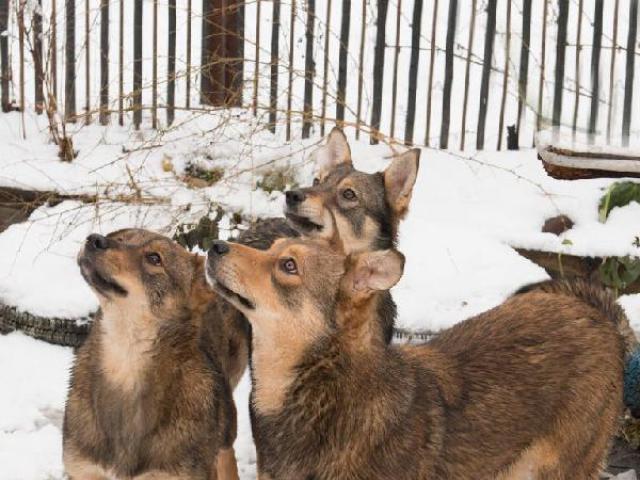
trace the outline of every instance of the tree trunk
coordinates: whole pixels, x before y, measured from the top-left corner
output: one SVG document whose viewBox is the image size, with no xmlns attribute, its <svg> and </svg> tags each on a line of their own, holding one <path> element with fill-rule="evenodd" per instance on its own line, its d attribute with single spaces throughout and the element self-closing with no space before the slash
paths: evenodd
<svg viewBox="0 0 640 480">
<path fill-rule="evenodd" d="M 559 4 L 557 41 L 556 48 L 556 58 L 554 98 L 552 126 L 560 126 L 562 113 L 562 99 L 564 88 L 565 57 L 567 38 L 567 30 L 569 3 L 561 0 Z"/>
<path fill-rule="evenodd" d="M 269 127 L 270 131 L 274 134 L 276 129 L 277 115 L 278 84 L 279 54 L 280 11 L 280 0 L 273 0 L 273 17 L 271 37 L 271 68 L 270 91 Z"/>
<path fill-rule="evenodd" d="M 136 130 L 140 128 L 142 117 L 142 54 L 143 14 L 143 0 L 134 0 L 134 62 L 133 85 L 133 119 Z"/>
<path fill-rule="evenodd" d="M 631 117 L 633 98 L 633 87 L 635 67 L 635 47 L 637 35 L 638 7 L 638 0 L 630 0 L 629 11 L 629 25 L 627 41 L 626 61 L 625 84 L 623 120 L 622 133 L 623 139 L 623 143 L 626 147 L 629 141 Z"/>
<path fill-rule="evenodd" d="M 34 94 L 35 98 L 35 110 L 37 114 L 42 114 L 44 107 L 44 94 L 43 85 L 44 81 L 43 58 L 43 49 L 42 42 L 43 38 L 42 13 L 42 0 L 38 0 L 39 11 L 33 11 L 32 23 L 33 27 L 33 50 L 35 78 L 35 90 Z"/>
<path fill-rule="evenodd" d="M 603 22 L 603 0 L 596 0 L 594 15 L 594 25 L 592 46 L 591 73 L 591 104 L 589 126 L 588 131 L 591 137 L 596 133 L 599 104 L 599 91 L 600 87 L 599 78 L 599 72 Z"/>
<path fill-rule="evenodd" d="M 417 79 L 420 49 L 421 21 L 423 6 L 423 0 L 415 0 L 414 3 L 412 23 L 412 30 L 411 51 L 409 73 L 407 104 L 407 111 L 405 127 L 404 141 L 406 145 L 413 145 L 413 140 L 415 117 L 416 101 Z"/>
<path fill-rule="evenodd" d="M 167 85 L 167 127 L 173 124 L 175 117 L 175 93 L 176 71 L 176 0 L 169 0 L 168 5 L 168 32 L 169 36 L 168 43 L 168 65 L 167 70 L 168 74 Z"/>
<path fill-rule="evenodd" d="M 347 72 L 348 68 L 347 63 L 347 59 L 349 46 L 351 7 L 351 0 L 343 0 L 342 7 L 342 12 L 340 38 L 339 61 L 336 112 L 336 118 L 338 126 L 342 127 L 344 124 L 344 115 L 346 103 L 346 90 Z"/>
<path fill-rule="evenodd" d="M 1 97 L 2 111 L 7 113 L 10 109 L 10 100 L 9 96 L 10 80 L 10 64 L 9 59 L 8 36 L 3 34 L 0 38 L 0 59 L 1 69 L 0 73 L 1 77 Z M 8 27 L 9 11 L 9 0 L 0 0 L 0 31 L 7 31 Z"/>
</svg>

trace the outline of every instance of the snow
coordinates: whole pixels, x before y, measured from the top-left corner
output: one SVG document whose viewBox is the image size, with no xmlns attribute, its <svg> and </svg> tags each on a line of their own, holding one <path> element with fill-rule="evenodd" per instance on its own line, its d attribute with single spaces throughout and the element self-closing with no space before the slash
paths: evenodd
<svg viewBox="0 0 640 480">
<path fill-rule="evenodd" d="M 67 200 L 55 206 L 40 206 L 26 223 L 16 224 L 0 234 L 0 301 L 38 315 L 79 318 L 95 310 L 97 301 L 80 276 L 75 258 L 83 239 L 91 232 L 106 232 L 129 226 L 146 227 L 171 235 L 177 223 L 195 220 L 217 204 L 250 217 L 281 214 L 283 202 L 280 192 L 268 193 L 255 187 L 257 181 L 273 167 L 292 169 L 299 184 L 310 184 L 313 166 L 307 161 L 317 140 L 286 142 L 260 129 L 240 112 L 231 120 L 229 114 L 178 117 L 179 128 L 163 134 L 144 129 L 138 133 L 121 127 L 86 127 L 78 130 L 74 138 L 80 156 L 71 164 L 60 163 L 37 118 L 27 120 L 28 140 L 21 139 L 17 115 L 0 116 L 0 140 L 8 153 L 0 159 L 0 184 L 100 195 L 98 204 Z M 393 293 L 399 308 L 399 326 L 415 329 L 440 329 L 499 304 L 521 285 L 547 278 L 543 270 L 517 254 L 512 246 L 541 249 L 576 255 L 640 255 L 634 240 L 640 233 L 640 203 L 613 209 L 605 224 L 598 222 L 597 202 L 612 180 L 556 181 L 547 176 L 532 150 L 465 155 L 423 148 L 420 169 L 409 215 L 401 226 L 399 247 L 407 257 L 405 275 Z M 69 348 L 54 347 L 16 333 L 0 337 L 0 413 L 0 479 L 61 479 L 61 421 L 72 354 Z M 240 418 L 236 450 L 243 479 L 255 478 L 255 453 L 251 438 L 247 407 L 249 384 L 246 375 L 235 394 Z M 214 186 L 198 190 L 187 188 L 179 179 L 187 161 L 223 166 L 224 178 Z M 387 145 L 373 146 L 350 139 L 356 167 L 367 172 L 381 170 L 388 164 L 391 151 Z M 546 218 L 564 213 L 575 221 L 575 227 L 559 237 L 539 231 Z M 640 329 L 640 295 L 629 295 L 619 299 L 636 329 Z M 130 195 L 139 189 L 146 203 L 134 205 L 116 201 L 120 195 Z M 232 233 L 225 218 L 221 235 Z M 164 171 L 168 161 L 174 171 Z"/>
</svg>

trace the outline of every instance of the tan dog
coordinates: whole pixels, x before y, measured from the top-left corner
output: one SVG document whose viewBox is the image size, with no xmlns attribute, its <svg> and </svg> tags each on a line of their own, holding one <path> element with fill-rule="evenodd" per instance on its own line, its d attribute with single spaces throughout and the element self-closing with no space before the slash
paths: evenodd
<svg viewBox="0 0 640 480">
<path fill-rule="evenodd" d="M 515 296 L 497 308 L 459 324 L 425 345 L 396 347 L 387 345 L 378 326 L 377 298 L 401 279 L 404 258 L 392 249 L 345 256 L 315 240 L 279 240 L 267 252 L 217 241 L 209 253 L 206 270 L 215 289 L 243 312 L 252 324 L 253 426 L 261 478 L 277 480 L 389 480 L 485 480 L 581 480 L 596 479 L 621 412 L 624 341 L 618 330 L 625 318 L 611 295 L 587 283 L 554 283 L 554 287 Z"/>
<path fill-rule="evenodd" d="M 99 298 L 101 308 L 88 338 L 78 352 L 72 376 L 64 423 L 64 466 L 72 480 L 123 479 L 238 479 L 233 445 L 236 435 L 236 415 L 232 392 L 247 364 L 247 330 L 242 316 L 206 286 L 202 258 L 191 254 L 169 239 L 145 230 L 130 229 L 115 232 L 107 236 L 90 235 L 78 258 L 82 274 Z"/>
</svg>

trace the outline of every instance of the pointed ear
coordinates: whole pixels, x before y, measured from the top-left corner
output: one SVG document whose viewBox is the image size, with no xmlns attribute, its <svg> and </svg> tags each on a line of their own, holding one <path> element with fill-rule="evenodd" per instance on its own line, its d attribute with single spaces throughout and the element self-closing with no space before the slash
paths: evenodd
<svg viewBox="0 0 640 480">
<path fill-rule="evenodd" d="M 412 192 L 417 176 L 419 165 L 420 149 L 412 149 L 394 158 L 391 163 L 384 172 L 384 179 L 386 196 L 389 204 L 397 216 L 402 219 L 408 210 Z"/>
<path fill-rule="evenodd" d="M 316 172 L 322 175 L 327 173 L 336 166 L 345 163 L 351 163 L 351 154 L 349 145 L 346 137 L 341 129 L 334 127 L 329 134 L 325 144 L 314 151 L 312 155 L 316 164 Z"/>
<path fill-rule="evenodd" d="M 381 250 L 359 254 L 355 262 L 353 278 L 353 289 L 357 291 L 375 291 L 388 290 L 396 284 L 401 278 L 403 271 L 405 258 L 401 253 L 396 250 Z"/>
</svg>

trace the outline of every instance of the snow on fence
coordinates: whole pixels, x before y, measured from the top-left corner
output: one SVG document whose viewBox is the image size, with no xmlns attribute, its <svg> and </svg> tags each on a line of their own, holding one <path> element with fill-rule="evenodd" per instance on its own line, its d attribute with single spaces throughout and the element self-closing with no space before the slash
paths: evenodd
<svg viewBox="0 0 640 480">
<path fill-rule="evenodd" d="M 135 125 L 165 128 L 174 121 L 176 110 L 203 110 L 244 106 L 273 131 L 283 130 L 286 137 L 323 135 L 333 123 L 356 129 L 356 136 L 368 135 L 373 143 L 382 140 L 454 149 L 501 149 L 532 145 L 535 132 L 552 125 L 624 145 L 640 131 L 639 79 L 635 74 L 638 13 L 638 0 L 304 0 L 0 0 L 0 73 L 3 110 L 33 110 L 41 113 L 58 107 L 68 121 L 131 122 Z"/>
</svg>

